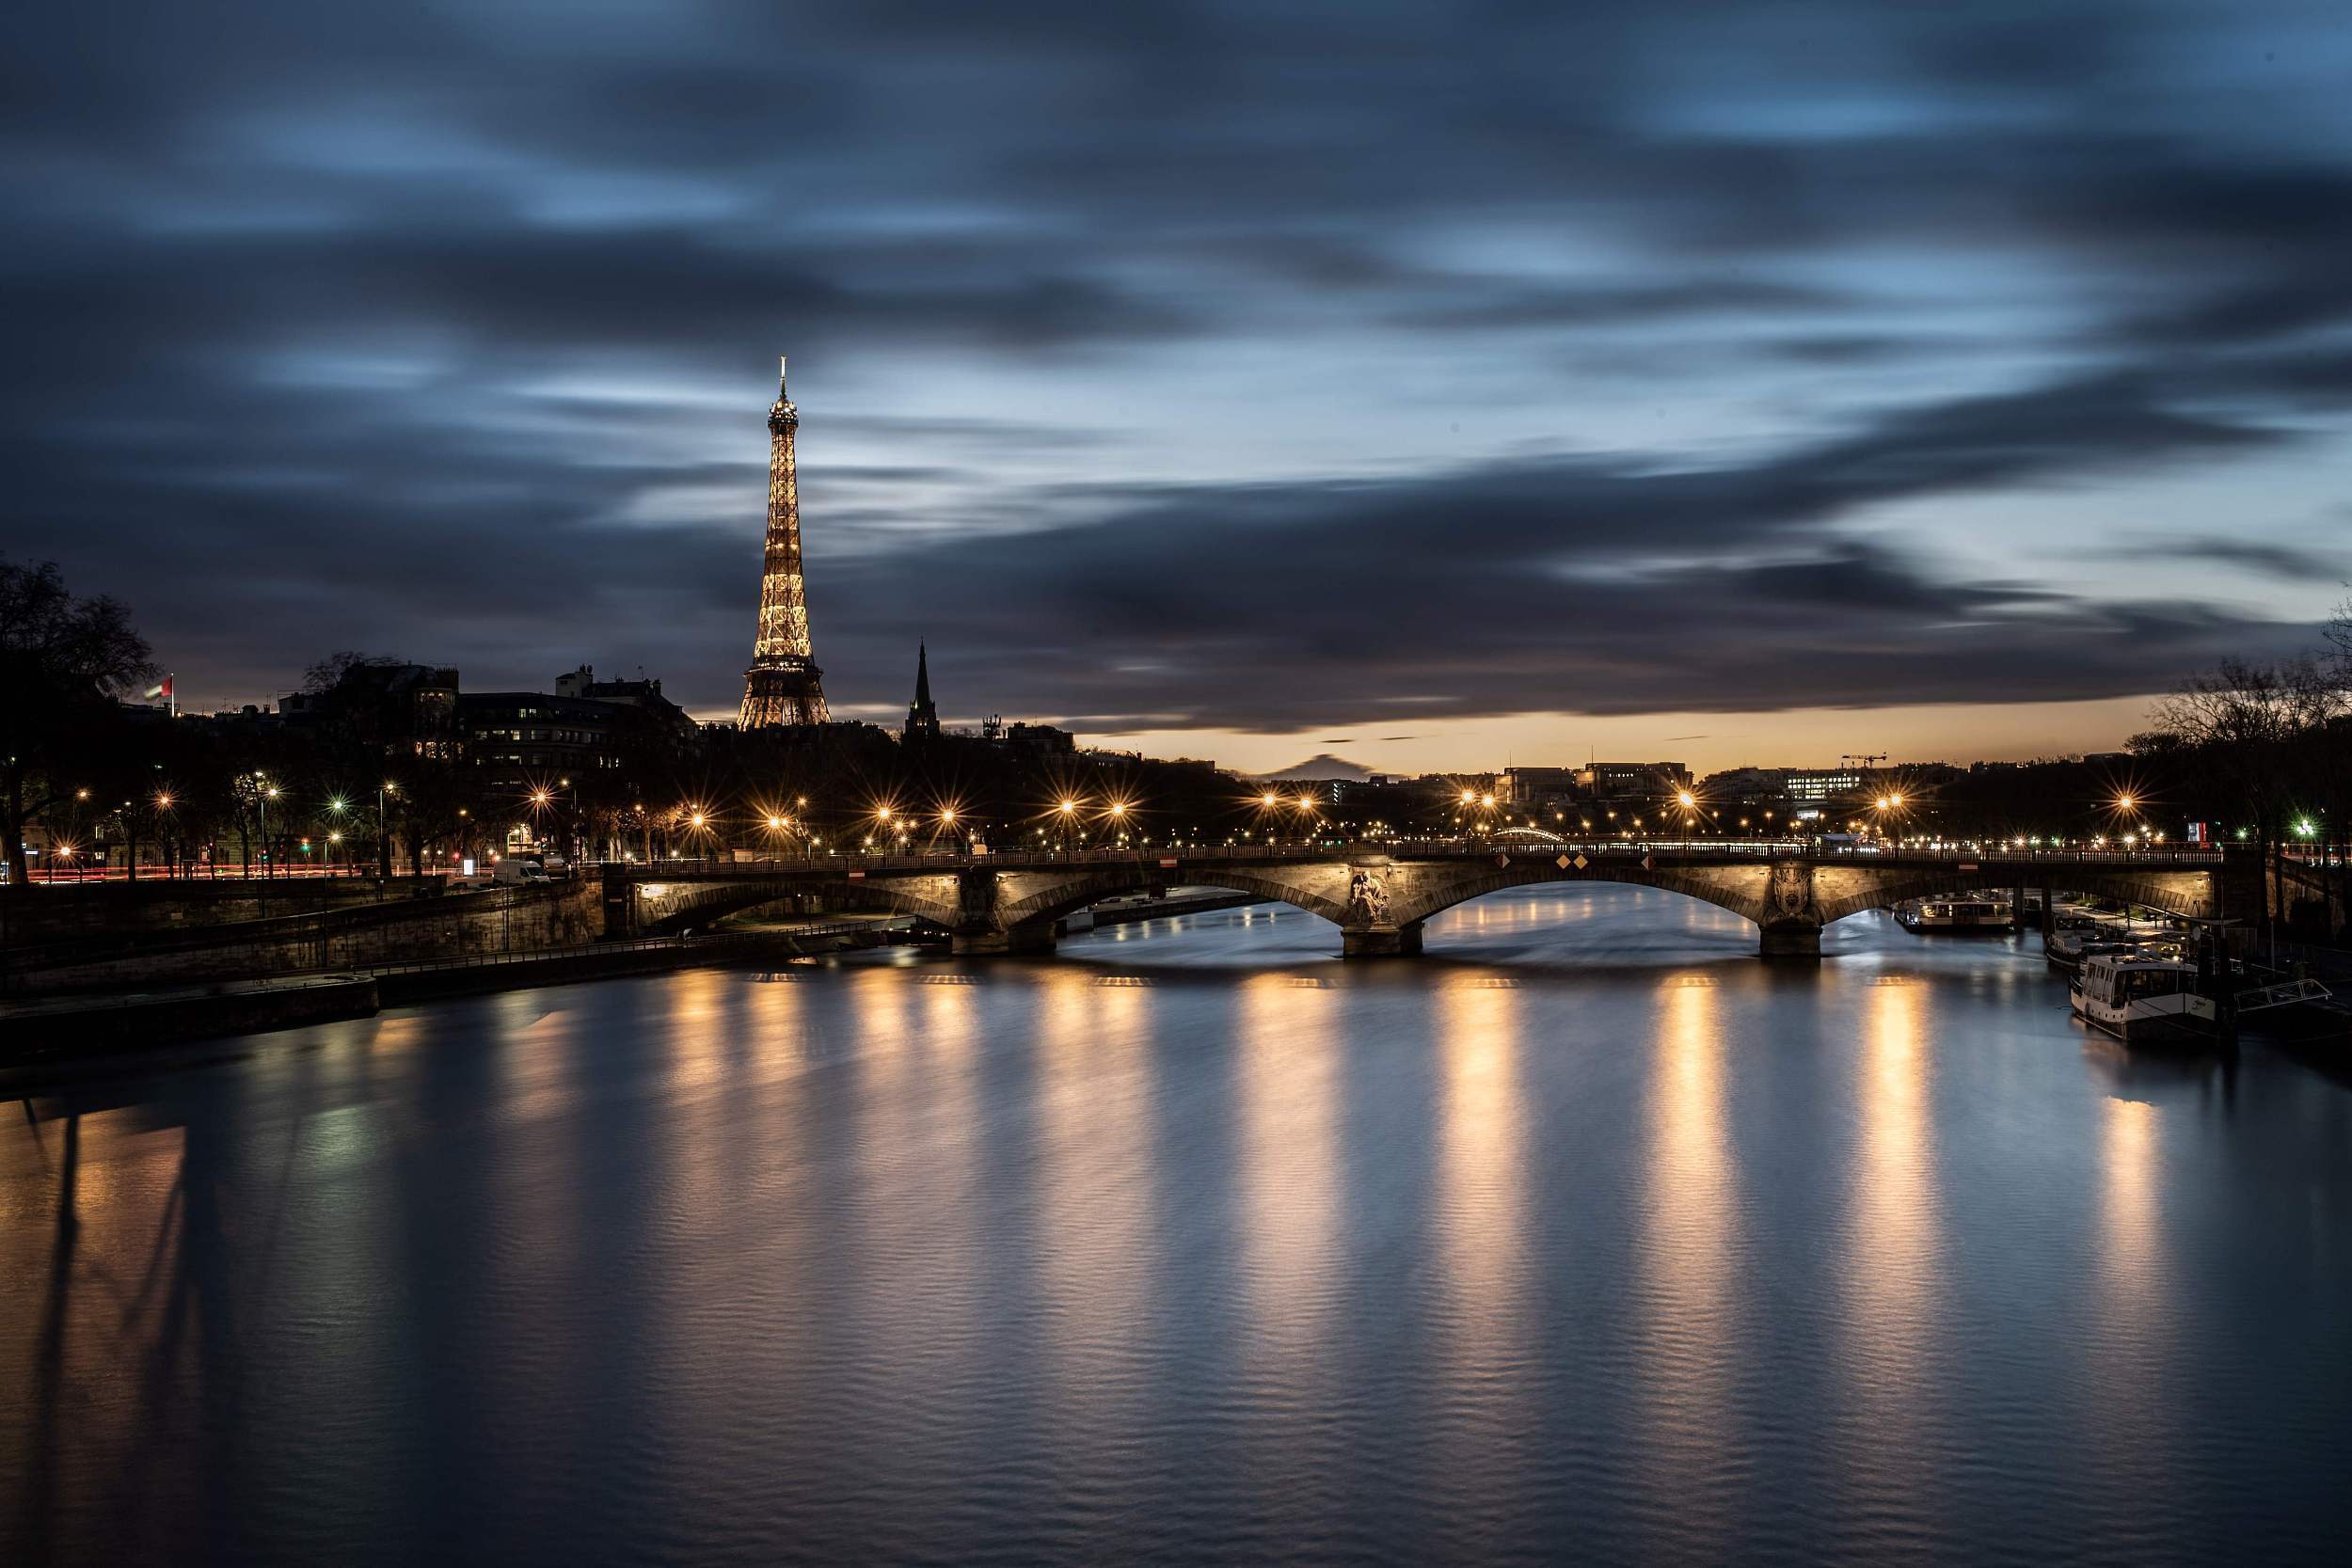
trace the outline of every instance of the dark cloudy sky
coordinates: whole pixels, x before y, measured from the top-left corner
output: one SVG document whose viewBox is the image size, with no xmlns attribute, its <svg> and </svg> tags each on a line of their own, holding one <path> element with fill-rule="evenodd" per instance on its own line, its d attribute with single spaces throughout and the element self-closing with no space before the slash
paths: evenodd
<svg viewBox="0 0 2352 1568">
<path fill-rule="evenodd" d="M 128 5 L 81 0 L 21 14 L 0 70 L 7 485 L 0 546 L 127 599 L 195 705 L 267 700 L 320 654 L 347 646 L 460 664 L 469 688 L 543 684 L 576 662 L 657 673 L 698 710 L 731 709 L 753 631 L 774 355 L 793 360 L 814 626 L 837 709 L 878 716 L 903 705 L 919 637 L 952 716 L 996 710 L 1262 768 L 1321 751 L 1404 768 L 1660 751 L 1703 763 L 1826 759 L 1845 751 L 1991 756 L 2112 745 L 2185 667 L 2302 643 L 2352 569 L 2352 33 L 2343 3 L 1301 5 L 516 3 Z"/>
</svg>

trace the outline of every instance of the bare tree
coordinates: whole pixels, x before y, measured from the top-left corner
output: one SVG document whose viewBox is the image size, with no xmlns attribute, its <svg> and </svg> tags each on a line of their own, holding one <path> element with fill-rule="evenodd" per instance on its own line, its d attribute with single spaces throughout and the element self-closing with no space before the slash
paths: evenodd
<svg viewBox="0 0 2352 1568">
<path fill-rule="evenodd" d="M 405 661 L 394 656 L 372 655 L 353 650 L 335 652 L 307 667 L 302 690 L 318 696 L 335 689 L 356 670 L 390 668 L 400 666 Z"/>
<path fill-rule="evenodd" d="M 27 876 L 24 839 L 27 824 L 72 792 L 71 766 L 119 717 L 115 705 L 121 692 L 152 673 L 151 648 L 133 627 L 128 610 L 111 597 L 77 598 L 67 590 L 56 562 L 18 564 L 0 557 L 0 827 L 10 882 L 22 887 Z"/>
<path fill-rule="evenodd" d="M 2276 848 L 2288 835 L 2298 794 L 2325 787 L 2328 753 L 2338 748 L 2346 707 L 2344 688 L 2327 665 L 2307 657 L 2265 665 L 2226 658 L 2214 672 L 2193 677 L 2153 710 L 2158 731 L 2193 749 L 2215 785 L 2249 809 L 2258 838 Z"/>
</svg>

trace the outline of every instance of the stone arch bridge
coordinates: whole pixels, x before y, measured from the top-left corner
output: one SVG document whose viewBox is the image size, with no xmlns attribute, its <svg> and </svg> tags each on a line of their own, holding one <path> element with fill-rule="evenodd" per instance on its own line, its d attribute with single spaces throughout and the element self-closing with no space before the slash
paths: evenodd
<svg viewBox="0 0 2352 1568">
<path fill-rule="evenodd" d="M 1728 909 L 1757 926 L 1762 957 L 1819 958 L 1822 927 L 1847 915 L 1913 898 L 1979 889 L 2042 890 L 2090 893 L 2196 918 L 2258 914 L 2262 895 L 2259 858 L 2214 850 L 1909 852 L 1877 855 L 1813 850 L 1800 845 L 1335 844 L 1174 851 L 871 857 L 608 866 L 604 888 L 607 936 L 632 937 L 705 927 L 727 914 L 779 902 L 812 911 L 864 909 L 910 914 L 948 932 L 960 955 L 1050 951 L 1059 918 L 1112 895 L 1180 885 L 1215 885 L 1289 904 L 1334 924 L 1346 957 L 1418 954 L 1426 920 L 1456 904 L 1506 888 L 1540 882 L 1602 881 L 1661 888 Z"/>
</svg>

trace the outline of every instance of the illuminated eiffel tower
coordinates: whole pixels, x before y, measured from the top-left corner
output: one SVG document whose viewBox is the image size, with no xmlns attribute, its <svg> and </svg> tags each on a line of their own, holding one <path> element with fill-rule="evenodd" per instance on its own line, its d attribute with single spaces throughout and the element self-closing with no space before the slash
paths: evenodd
<svg viewBox="0 0 2352 1568">
<path fill-rule="evenodd" d="M 761 604 L 754 658 L 748 670 L 739 725 L 744 729 L 825 723 L 829 717 L 818 666 L 814 661 L 805 601 L 798 507 L 795 445 L 798 417 L 785 387 L 785 361 L 780 357 L 779 396 L 768 414 L 771 438 L 770 484 Z"/>
</svg>

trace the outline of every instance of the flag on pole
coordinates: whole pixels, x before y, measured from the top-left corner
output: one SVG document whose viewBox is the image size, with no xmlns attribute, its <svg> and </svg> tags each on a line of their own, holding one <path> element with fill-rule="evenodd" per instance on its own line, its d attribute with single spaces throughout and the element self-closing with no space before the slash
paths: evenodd
<svg viewBox="0 0 2352 1568">
<path fill-rule="evenodd" d="M 147 689 L 143 694 L 146 699 L 152 700 L 159 698 L 169 699 L 173 696 L 173 675 L 167 673 L 159 684 Z"/>
</svg>

